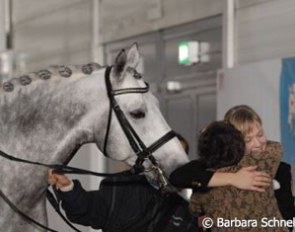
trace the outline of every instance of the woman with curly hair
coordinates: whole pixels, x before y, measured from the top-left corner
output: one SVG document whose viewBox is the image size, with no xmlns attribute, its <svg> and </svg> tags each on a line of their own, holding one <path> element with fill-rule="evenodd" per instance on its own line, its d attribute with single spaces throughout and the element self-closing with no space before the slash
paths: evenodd
<svg viewBox="0 0 295 232">
<path fill-rule="evenodd" d="M 243 138 L 242 133 L 238 131 L 235 127 L 222 121 L 217 121 L 212 123 L 207 127 L 202 132 L 199 137 L 198 147 L 199 161 L 205 166 L 210 169 L 216 169 L 229 166 L 235 165 L 241 160 L 244 155 L 245 151 L 245 144 Z"/>
</svg>

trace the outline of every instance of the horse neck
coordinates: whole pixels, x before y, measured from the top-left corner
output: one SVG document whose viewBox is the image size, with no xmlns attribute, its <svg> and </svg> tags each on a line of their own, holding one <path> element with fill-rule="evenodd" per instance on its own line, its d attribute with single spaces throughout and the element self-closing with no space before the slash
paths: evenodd
<svg viewBox="0 0 295 232">
<path fill-rule="evenodd" d="M 104 113 L 101 98 L 106 97 L 102 90 L 104 87 L 103 78 L 94 76 L 101 74 L 94 74 L 91 76 L 80 75 L 80 77 L 52 79 L 45 81 L 38 81 L 38 83 L 32 83 L 31 86 L 21 87 L 9 93 L 5 93 L 1 92 L 0 114 L 0 150 L 15 156 L 30 157 L 34 160 L 48 162 L 52 161 L 63 162 L 71 152 L 77 145 L 94 141 L 94 129 L 98 127 L 99 123 L 100 115 Z M 97 125 L 93 125 L 94 121 Z"/>
</svg>

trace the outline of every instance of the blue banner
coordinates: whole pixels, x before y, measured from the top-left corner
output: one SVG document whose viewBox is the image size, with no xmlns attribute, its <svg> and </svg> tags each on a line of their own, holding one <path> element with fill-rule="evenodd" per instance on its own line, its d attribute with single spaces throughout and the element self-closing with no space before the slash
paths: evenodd
<svg viewBox="0 0 295 232">
<path fill-rule="evenodd" d="M 288 59 L 283 59 L 282 64 L 282 70 L 280 80 L 280 113 L 281 135 L 281 142 L 283 146 L 284 150 L 284 160 L 288 163 L 293 164 L 294 167 L 295 161 L 295 58 L 286 58 Z"/>
</svg>

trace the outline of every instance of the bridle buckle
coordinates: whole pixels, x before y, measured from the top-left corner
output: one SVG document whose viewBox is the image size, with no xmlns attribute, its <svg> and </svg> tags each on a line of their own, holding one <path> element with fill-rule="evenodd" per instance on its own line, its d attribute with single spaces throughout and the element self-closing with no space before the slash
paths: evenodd
<svg viewBox="0 0 295 232">
<path fill-rule="evenodd" d="M 160 165 L 152 165 L 151 170 L 152 168 L 152 170 L 155 174 L 156 179 L 158 183 L 160 189 L 165 189 L 168 185 L 168 181 L 163 171 L 159 166 Z"/>
</svg>

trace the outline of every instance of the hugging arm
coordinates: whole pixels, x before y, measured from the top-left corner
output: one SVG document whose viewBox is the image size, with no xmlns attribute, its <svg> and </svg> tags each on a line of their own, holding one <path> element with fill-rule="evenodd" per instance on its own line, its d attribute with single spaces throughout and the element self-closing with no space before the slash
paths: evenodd
<svg viewBox="0 0 295 232">
<path fill-rule="evenodd" d="M 242 189 L 263 192 L 265 188 L 271 184 L 271 179 L 269 175 L 263 172 L 257 171 L 255 166 L 244 167 L 235 173 L 217 172 L 208 171 L 198 160 L 194 160 L 190 162 L 172 172 L 170 176 L 170 182 L 177 187 L 184 188 L 191 188 L 197 191 L 200 190 L 205 190 L 210 187 L 214 187 L 230 185 Z"/>
</svg>

